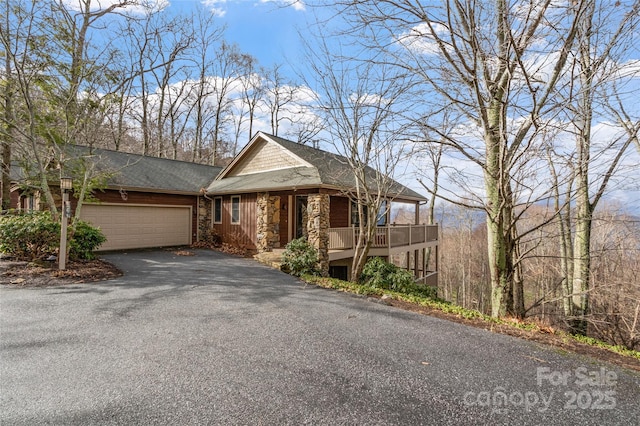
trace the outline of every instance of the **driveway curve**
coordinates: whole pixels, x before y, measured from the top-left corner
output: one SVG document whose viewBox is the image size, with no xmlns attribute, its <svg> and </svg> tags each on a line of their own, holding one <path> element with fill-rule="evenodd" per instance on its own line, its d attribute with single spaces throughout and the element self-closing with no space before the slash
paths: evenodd
<svg viewBox="0 0 640 426">
<path fill-rule="evenodd" d="M 179 256 L 169 250 L 105 255 L 125 272 L 124 277 L 104 282 L 52 288 L 0 288 L 0 425 L 77 424 L 149 425 L 252 424 L 393 424 L 440 425 L 483 424 L 636 425 L 640 416 L 640 376 L 635 372 L 531 342 L 389 307 L 355 296 L 306 285 L 299 280 L 246 259 L 198 249 L 193 256 Z"/>
</svg>

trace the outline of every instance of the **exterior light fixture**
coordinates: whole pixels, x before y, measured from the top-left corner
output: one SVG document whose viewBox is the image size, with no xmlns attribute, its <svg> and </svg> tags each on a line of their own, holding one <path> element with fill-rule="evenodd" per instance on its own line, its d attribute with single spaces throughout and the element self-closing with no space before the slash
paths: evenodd
<svg viewBox="0 0 640 426">
<path fill-rule="evenodd" d="M 71 177 L 61 177 L 60 180 L 60 189 L 64 192 L 66 192 L 72 189 L 72 186 L 73 182 Z"/>
</svg>

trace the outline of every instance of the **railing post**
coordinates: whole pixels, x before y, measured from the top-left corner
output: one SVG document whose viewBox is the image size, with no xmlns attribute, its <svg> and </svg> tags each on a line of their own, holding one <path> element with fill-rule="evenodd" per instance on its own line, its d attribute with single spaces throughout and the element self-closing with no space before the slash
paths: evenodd
<svg viewBox="0 0 640 426">
<path fill-rule="evenodd" d="M 355 249 L 356 247 L 356 229 L 355 225 L 352 225 L 352 244 L 351 249 Z"/>
</svg>

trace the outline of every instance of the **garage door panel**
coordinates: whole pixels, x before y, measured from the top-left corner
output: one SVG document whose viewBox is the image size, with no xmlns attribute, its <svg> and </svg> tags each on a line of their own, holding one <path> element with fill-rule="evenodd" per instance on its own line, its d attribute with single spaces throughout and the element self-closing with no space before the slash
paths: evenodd
<svg viewBox="0 0 640 426">
<path fill-rule="evenodd" d="M 191 208 L 183 206 L 156 206 L 104 205 L 84 205 L 81 214 L 82 219 L 99 227 L 107 237 L 107 242 L 101 246 L 100 250 L 113 250 L 181 245 L 187 245 L 191 243 Z"/>
</svg>

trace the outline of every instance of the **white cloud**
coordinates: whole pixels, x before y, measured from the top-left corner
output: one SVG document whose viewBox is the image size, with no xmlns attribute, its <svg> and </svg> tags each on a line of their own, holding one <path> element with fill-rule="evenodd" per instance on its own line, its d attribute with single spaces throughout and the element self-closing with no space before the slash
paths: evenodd
<svg viewBox="0 0 640 426">
<path fill-rule="evenodd" d="M 305 5 L 303 1 L 299 0 L 260 0 L 260 3 L 273 3 L 279 6 L 284 7 L 291 7 L 295 10 L 300 11 L 304 11 L 305 9 Z"/>
<path fill-rule="evenodd" d="M 416 53 L 430 55 L 434 55 L 440 53 L 440 48 L 432 35 L 431 30 L 428 24 L 422 23 L 401 34 L 397 37 L 397 41 L 404 47 Z M 443 35 L 449 32 L 445 26 L 440 24 L 432 24 L 433 29 L 437 35 Z"/>
<path fill-rule="evenodd" d="M 224 17 L 227 11 L 226 6 L 232 3 L 240 3 L 242 0 L 202 0 L 201 3 L 212 12 L 215 16 Z M 260 5 L 270 3 L 275 5 L 278 7 L 291 7 L 297 11 L 305 11 L 305 5 L 303 1 L 299 0 L 259 0 Z"/>
<path fill-rule="evenodd" d="M 214 16 L 222 17 L 226 14 L 226 10 L 224 7 L 228 1 L 224 0 L 203 0 L 201 3 L 212 12 Z"/>
</svg>

